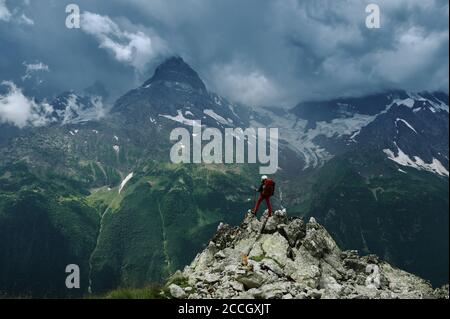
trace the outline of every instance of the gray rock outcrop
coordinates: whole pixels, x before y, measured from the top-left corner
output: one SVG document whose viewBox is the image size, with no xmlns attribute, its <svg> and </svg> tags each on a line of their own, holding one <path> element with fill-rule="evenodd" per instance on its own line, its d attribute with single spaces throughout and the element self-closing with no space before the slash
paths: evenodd
<svg viewBox="0 0 450 319">
<path fill-rule="evenodd" d="M 289 218 L 284 210 L 276 211 L 270 218 L 266 212 L 260 221 L 250 213 L 246 215 L 241 226 L 237 227 L 221 224 L 216 234 L 205 250 L 196 256 L 192 263 L 181 272 L 177 272 L 176 277 L 186 283 L 185 289 L 174 285 L 173 281 L 169 279 L 167 297 L 178 298 L 213 298 L 314 299 L 350 299 L 354 298 L 387 299 L 403 299 L 448 298 L 448 285 L 434 290 L 428 282 L 414 275 L 396 268 L 372 255 L 360 257 L 357 251 L 342 251 L 324 227 L 318 224 L 313 217 L 306 224 L 301 218 Z"/>
</svg>

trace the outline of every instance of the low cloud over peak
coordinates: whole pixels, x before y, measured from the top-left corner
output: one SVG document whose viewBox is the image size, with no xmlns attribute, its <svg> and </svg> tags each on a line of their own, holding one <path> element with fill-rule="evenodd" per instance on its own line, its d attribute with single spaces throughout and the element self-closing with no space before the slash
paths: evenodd
<svg viewBox="0 0 450 319">
<path fill-rule="evenodd" d="M 96 38 L 99 43 L 99 47 L 110 52 L 117 61 L 130 65 L 139 71 L 143 71 L 147 64 L 157 57 L 165 53 L 166 49 L 165 42 L 155 34 L 151 35 L 142 31 L 132 31 L 122 30 L 119 25 L 108 17 L 86 11 L 82 14 L 81 23 L 81 29 L 88 34 Z"/>
</svg>

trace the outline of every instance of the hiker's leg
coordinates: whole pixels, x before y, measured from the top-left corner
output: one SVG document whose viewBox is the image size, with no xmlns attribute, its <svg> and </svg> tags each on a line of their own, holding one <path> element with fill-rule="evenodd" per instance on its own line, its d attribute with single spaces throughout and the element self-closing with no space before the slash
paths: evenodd
<svg viewBox="0 0 450 319">
<path fill-rule="evenodd" d="M 264 198 L 266 199 L 266 202 L 269 213 L 269 216 L 273 215 L 272 214 L 272 207 L 270 202 L 270 198 L 268 197 Z"/>
<path fill-rule="evenodd" d="M 263 199 L 264 198 L 260 195 L 256 203 L 255 207 L 253 211 L 253 214 L 255 214 L 255 216 Z"/>
</svg>

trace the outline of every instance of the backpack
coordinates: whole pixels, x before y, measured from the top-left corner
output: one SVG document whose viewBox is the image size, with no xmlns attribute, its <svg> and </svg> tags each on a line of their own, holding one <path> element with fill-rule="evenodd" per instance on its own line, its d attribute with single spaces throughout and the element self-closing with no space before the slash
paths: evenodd
<svg viewBox="0 0 450 319">
<path fill-rule="evenodd" d="M 268 197 L 273 196 L 274 193 L 275 183 L 274 181 L 270 179 L 266 179 L 264 183 L 263 188 L 261 194 L 264 197 Z"/>
</svg>

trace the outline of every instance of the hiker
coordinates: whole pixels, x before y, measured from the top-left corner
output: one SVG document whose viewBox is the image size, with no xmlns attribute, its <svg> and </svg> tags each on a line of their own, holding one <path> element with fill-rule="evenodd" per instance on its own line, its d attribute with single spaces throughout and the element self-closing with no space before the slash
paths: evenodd
<svg viewBox="0 0 450 319">
<path fill-rule="evenodd" d="M 256 203 L 255 207 L 252 211 L 253 215 L 256 216 L 259 207 L 262 201 L 265 200 L 269 212 L 269 216 L 273 215 L 272 214 L 272 207 L 270 201 L 270 197 L 274 194 L 275 188 L 275 182 L 271 179 L 269 179 L 265 174 L 261 179 L 261 184 L 258 190 L 254 190 L 260 193 L 260 195 Z"/>
</svg>

